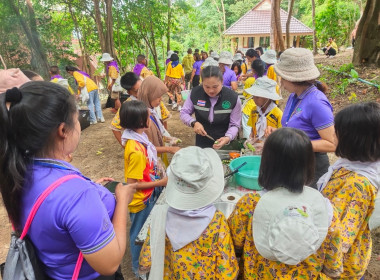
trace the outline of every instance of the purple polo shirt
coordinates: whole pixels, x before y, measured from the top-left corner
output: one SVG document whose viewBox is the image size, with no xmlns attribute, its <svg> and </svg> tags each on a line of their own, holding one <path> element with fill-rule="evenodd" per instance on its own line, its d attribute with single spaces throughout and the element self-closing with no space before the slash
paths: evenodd
<svg viewBox="0 0 380 280">
<path fill-rule="evenodd" d="M 237 81 L 237 78 L 235 72 L 228 67 L 227 66 L 223 66 L 225 67 L 225 71 L 223 75 L 223 85 L 229 88 L 231 88 L 231 82 L 233 82 Z"/>
<path fill-rule="evenodd" d="M 200 73 L 201 67 L 204 61 L 202 60 L 198 61 L 196 61 L 193 65 L 193 69 L 196 69 L 195 75 L 200 75 Z"/>
<path fill-rule="evenodd" d="M 334 124 L 333 108 L 324 93 L 319 90 L 313 85 L 303 92 L 298 98 L 294 92 L 290 95 L 285 108 L 281 122 L 283 127 L 290 127 L 302 130 L 309 136 L 310 140 L 317 140 L 321 138 L 317 131 L 333 126 Z M 292 104 L 294 104 L 294 110 L 291 110 Z"/>
<path fill-rule="evenodd" d="M 236 138 L 238 131 L 240 127 L 242 115 L 241 105 L 241 101 L 239 96 L 237 102 L 231 112 L 230 119 L 229 127 L 225 134 L 227 136 L 232 140 Z M 183 106 L 180 112 L 180 118 L 184 124 L 190 126 L 191 122 L 196 120 L 191 116 L 194 112 L 194 106 L 191 100 L 191 92 Z M 210 97 L 210 101 L 211 105 L 209 116 L 209 121 L 212 122 L 214 118 L 214 107 L 217 102 L 219 95 L 214 97 Z"/>
<path fill-rule="evenodd" d="M 66 175 L 76 174 L 82 177 L 69 180 L 57 187 L 42 203 L 31 225 L 28 234 L 36 248 L 37 255 L 45 266 L 45 271 L 50 278 L 57 279 L 71 279 L 80 250 L 85 254 L 90 254 L 98 251 L 107 245 L 115 236 L 111 219 L 113 215 L 116 203 L 114 196 L 104 187 L 93 182 L 85 177 L 74 167 L 68 163 L 63 161 L 45 159 L 36 161 L 28 170 L 29 176 L 23 189 L 21 223 L 24 225 L 34 203 L 43 191 L 58 179 Z M 79 276 L 80 280 L 89 280 L 99 276 L 84 259 Z"/>
</svg>

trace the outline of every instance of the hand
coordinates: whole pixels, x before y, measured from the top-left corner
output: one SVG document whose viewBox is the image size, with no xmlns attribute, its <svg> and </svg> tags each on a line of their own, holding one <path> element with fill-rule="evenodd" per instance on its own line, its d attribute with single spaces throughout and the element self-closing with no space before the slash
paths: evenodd
<svg viewBox="0 0 380 280">
<path fill-rule="evenodd" d="M 222 137 L 218 139 L 217 139 L 215 143 L 218 142 L 218 143 L 213 145 L 213 148 L 217 150 L 218 150 L 230 142 L 230 138 L 227 136 L 223 136 L 225 137 Z"/>
<path fill-rule="evenodd" d="M 204 129 L 203 125 L 199 122 L 195 122 L 194 127 L 193 129 L 195 133 L 200 135 L 205 136 L 207 135 L 207 133 Z"/>
<path fill-rule="evenodd" d="M 278 129 L 270 126 L 267 126 L 266 130 L 265 131 L 265 137 L 267 137 L 273 132 Z"/>
<path fill-rule="evenodd" d="M 112 84 L 109 84 L 107 87 L 108 90 L 112 90 Z"/>
<path fill-rule="evenodd" d="M 167 147 L 169 153 L 174 154 L 181 149 L 180 147 L 176 146 L 170 146 L 172 147 Z"/>
<path fill-rule="evenodd" d="M 165 177 L 159 180 L 160 182 L 160 186 L 165 186 L 166 187 L 168 181 L 168 177 Z"/>
<path fill-rule="evenodd" d="M 114 179 L 110 177 L 103 177 L 95 181 L 95 183 L 99 184 L 103 184 L 101 183 L 107 182 L 114 181 Z"/>
<path fill-rule="evenodd" d="M 135 193 L 137 186 L 138 183 L 135 183 L 123 185 L 124 184 L 120 183 L 116 186 L 115 190 L 115 194 L 116 200 L 118 203 L 120 201 L 124 203 L 125 201 L 128 205 L 132 201 L 134 193 Z"/>
</svg>

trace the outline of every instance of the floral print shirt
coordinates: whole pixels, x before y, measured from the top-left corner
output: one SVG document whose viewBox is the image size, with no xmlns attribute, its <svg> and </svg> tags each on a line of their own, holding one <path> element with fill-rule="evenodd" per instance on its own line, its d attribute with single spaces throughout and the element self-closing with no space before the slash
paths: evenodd
<svg viewBox="0 0 380 280">
<path fill-rule="evenodd" d="M 329 199 L 338 210 L 340 219 L 342 226 L 342 245 L 344 256 L 343 265 L 344 263 L 344 271 L 340 279 L 360 279 L 364 274 L 370 261 L 372 248 L 372 242 L 370 232 L 368 225 L 369 218 L 374 209 L 374 202 L 377 194 L 377 190 L 370 182 L 367 178 L 344 168 L 341 168 L 333 173 L 328 183 L 321 193 Z"/>
<path fill-rule="evenodd" d="M 234 244 L 236 250 L 243 250 L 242 259 L 243 264 L 242 279 L 266 279 L 270 280 L 275 279 L 309 279 L 331 279 L 326 276 L 337 277 L 342 271 L 342 257 L 340 227 L 337 212 L 335 211 L 326 239 L 316 253 L 312 255 L 297 265 L 287 265 L 281 262 L 268 260 L 260 255 L 254 244 L 252 228 L 252 219 L 255 208 L 261 196 L 255 192 L 247 194 L 240 199 L 228 220 Z"/>
<path fill-rule="evenodd" d="M 188 244 L 184 247 L 176 251 L 173 251 L 170 241 L 166 235 L 166 239 L 164 269 L 164 280 L 208 280 L 237 279 L 239 270 L 230 232 L 226 219 L 220 211 L 216 211 L 215 215 L 206 229 L 198 239 Z M 145 273 L 150 270 L 151 262 L 150 235 L 148 231 L 148 235 L 142 248 L 140 255 L 140 272 Z"/>
</svg>

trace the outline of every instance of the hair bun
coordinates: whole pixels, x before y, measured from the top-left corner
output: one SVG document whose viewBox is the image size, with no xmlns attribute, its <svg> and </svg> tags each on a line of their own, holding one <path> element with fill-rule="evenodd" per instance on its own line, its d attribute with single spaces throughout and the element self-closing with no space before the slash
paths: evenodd
<svg viewBox="0 0 380 280">
<path fill-rule="evenodd" d="M 13 89 L 8 89 L 5 93 L 5 100 L 6 102 L 17 103 L 21 101 L 22 97 L 22 92 L 16 87 L 11 88 Z"/>
</svg>

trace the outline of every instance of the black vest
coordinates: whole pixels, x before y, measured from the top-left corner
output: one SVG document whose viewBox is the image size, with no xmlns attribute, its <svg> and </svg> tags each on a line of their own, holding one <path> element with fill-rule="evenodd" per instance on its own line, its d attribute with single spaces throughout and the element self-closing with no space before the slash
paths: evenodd
<svg viewBox="0 0 380 280">
<path fill-rule="evenodd" d="M 224 136 L 229 127 L 231 111 L 235 108 L 238 96 L 235 92 L 228 88 L 223 86 L 218 98 L 217 102 L 214 107 L 214 116 L 212 124 L 209 120 L 209 116 L 211 105 L 210 98 L 205 92 L 201 84 L 200 86 L 194 87 L 191 93 L 191 100 L 193 104 L 196 120 L 202 124 L 207 134 L 214 138 L 216 140 Z M 206 137 L 196 134 L 196 145 L 202 148 L 211 147 L 213 146 L 214 142 Z"/>
</svg>

